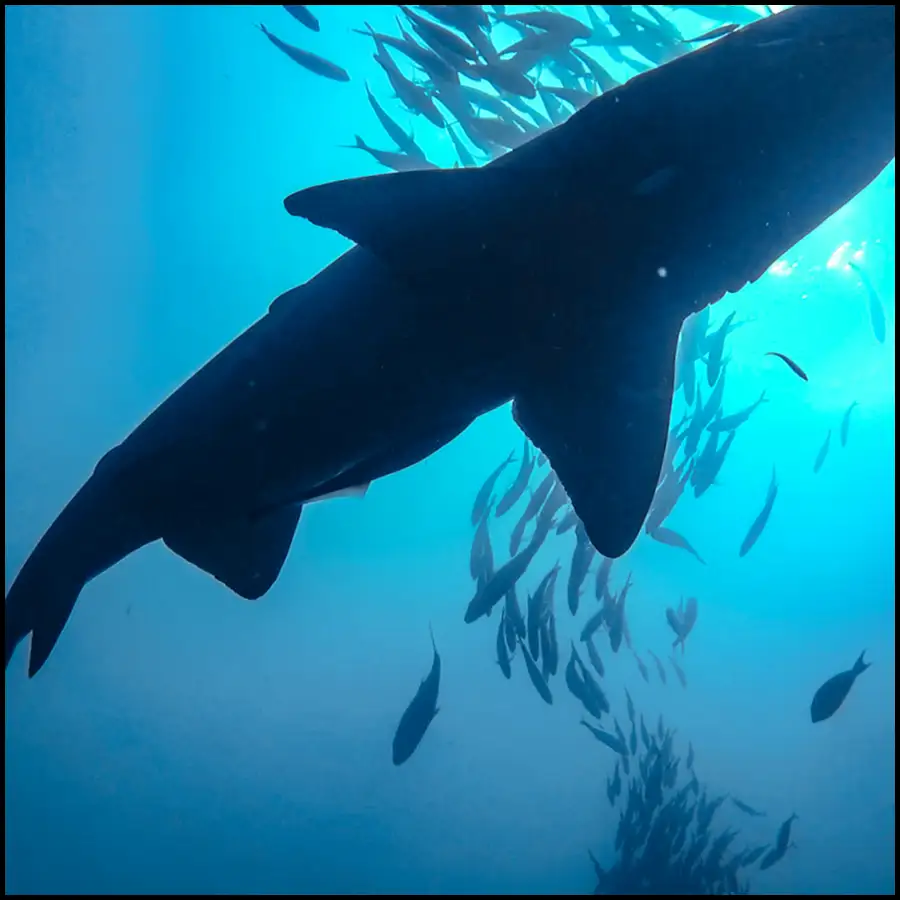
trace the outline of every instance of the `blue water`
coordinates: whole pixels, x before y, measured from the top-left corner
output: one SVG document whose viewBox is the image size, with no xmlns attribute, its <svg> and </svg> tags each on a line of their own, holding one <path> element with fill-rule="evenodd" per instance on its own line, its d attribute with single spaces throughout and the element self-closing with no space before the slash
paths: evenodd
<svg viewBox="0 0 900 900">
<path fill-rule="evenodd" d="M 12 893 L 591 893 L 595 882 L 586 850 L 611 863 L 616 819 L 603 794 L 612 756 L 580 726 L 578 705 L 559 684 L 552 708 L 540 701 L 518 664 L 508 683 L 494 664 L 495 617 L 466 626 L 471 499 L 489 471 L 522 441 L 507 409 L 502 408 L 421 465 L 376 483 L 364 499 L 315 504 L 305 513 L 283 574 L 264 600 L 250 604 L 156 544 L 129 558 L 88 586 L 47 668 L 28 682 L 20 650 L 6 684 L 6 889 Z M 337 148 L 359 134 L 385 148 L 361 84 L 366 80 L 403 123 L 365 39 L 348 31 L 368 19 L 376 29 L 393 30 L 394 7 L 317 7 L 322 33 L 305 32 L 278 7 L 35 7 L 6 8 L 6 583 L 99 458 L 202 363 L 265 312 L 272 297 L 312 276 L 347 246 L 341 237 L 285 215 L 282 197 L 309 184 L 378 171 L 364 153 Z M 733 310 L 754 321 L 731 336 L 726 411 L 749 404 L 765 388 L 770 399 L 740 431 L 717 486 L 698 500 L 686 495 L 669 522 L 699 549 L 707 564 L 644 537 L 612 571 L 617 587 L 634 571 L 628 614 L 636 650 L 667 656 L 672 639 L 663 612 L 682 595 L 699 597 L 700 615 L 683 661 L 690 687 L 643 683 L 629 654 L 609 657 L 607 684 L 618 718 L 624 721 L 623 685 L 653 723 L 660 712 L 696 750 L 700 780 L 769 812 L 764 820 L 723 812 L 748 842 L 764 843 L 793 811 L 795 848 L 774 868 L 750 876 L 756 893 L 894 893 L 894 166 L 751 286 L 712 309 L 714 326 Z M 444 660 L 440 713 L 409 764 L 393 768 L 389 750 L 396 721 L 431 663 L 430 624 Z M 850 666 L 864 647 L 872 664 L 835 718 L 812 727 L 808 702 L 824 679 Z M 258 22 L 349 69 L 352 83 L 324 82 L 284 58 L 253 26 Z M 864 289 L 845 263 L 856 254 L 888 309 L 888 341 L 874 341 Z M 764 498 L 774 463 L 781 488 L 768 529 L 748 557 L 736 552 Z M 572 553 L 571 533 L 547 543 L 528 581 Z M 451 165 L 450 148 L 425 124 L 415 136 L 436 163 Z M 803 362 L 807 384 L 765 353 L 771 349 Z M 828 429 L 835 429 L 830 454 L 817 476 L 811 466 Z M 846 449 L 836 440 L 840 417 L 857 400 Z M 560 612 L 563 658 L 577 626 Z"/>
</svg>

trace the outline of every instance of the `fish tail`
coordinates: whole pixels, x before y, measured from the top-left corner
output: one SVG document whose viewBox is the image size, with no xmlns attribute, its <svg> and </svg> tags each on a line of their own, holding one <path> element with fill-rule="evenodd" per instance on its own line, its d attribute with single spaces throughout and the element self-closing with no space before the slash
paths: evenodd
<svg viewBox="0 0 900 900">
<path fill-rule="evenodd" d="M 864 650 L 860 655 L 854 665 L 853 670 L 854 676 L 857 676 L 869 668 L 871 664 L 864 661 L 864 655 L 866 651 Z"/>
</svg>

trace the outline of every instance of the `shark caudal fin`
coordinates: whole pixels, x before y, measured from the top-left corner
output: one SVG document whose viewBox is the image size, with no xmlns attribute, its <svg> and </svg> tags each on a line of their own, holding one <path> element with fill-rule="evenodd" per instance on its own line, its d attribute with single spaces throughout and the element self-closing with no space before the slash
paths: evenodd
<svg viewBox="0 0 900 900">
<path fill-rule="evenodd" d="M 36 567 L 27 565 L 14 582 L 6 598 L 4 635 L 5 641 L 5 665 L 8 666 L 19 643 L 31 633 L 31 643 L 28 671 L 29 677 L 35 675 L 48 659 L 60 636 L 72 612 L 85 582 L 48 567 Z"/>
<path fill-rule="evenodd" d="M 117 485 L 91 477 L 67 505 L 42 538 L 19 572 L 7 593 L 5 605 L 5 655 L 7 668 L 18 644 L 31 634 L 28 672 L 33 677 L 47 661 L 67 623 L 83 588 L 92 579 L 141 547 L 158 537 L 141 517 L 128 507 Z"/>
</svg>

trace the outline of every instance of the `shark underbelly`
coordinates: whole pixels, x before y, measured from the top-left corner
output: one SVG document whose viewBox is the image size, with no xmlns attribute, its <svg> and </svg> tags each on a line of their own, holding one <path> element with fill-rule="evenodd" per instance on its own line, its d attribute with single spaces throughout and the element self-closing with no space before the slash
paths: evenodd
<svg viewBox="0 0 900 900">
<path fill-rule="evenodd" d="M 183 507 L 186 501 L 196 510 L 269 508 L 315 496 L 317 488 L 373 460 L 377 477 L 415 463 L 449 441 L 479 415 L 511 398 L 501 353 L 490 352 L 488 334 L 462 319 L 449 304 L 443 308 L 415 295 L 371 255 L 357 247 L 306 283 L 277 299 L 267 315 L 242 334 L 160 406 L 98 466 L 98 473 L 135 482 L 153 505 Z"/>
</svg>

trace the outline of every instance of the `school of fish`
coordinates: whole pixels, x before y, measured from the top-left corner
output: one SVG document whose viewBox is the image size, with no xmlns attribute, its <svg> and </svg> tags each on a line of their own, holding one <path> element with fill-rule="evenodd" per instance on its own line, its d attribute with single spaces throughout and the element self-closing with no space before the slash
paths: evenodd
<svg viewBox="0 0 900 900">
<path fill-rule="evenodd" d="M 695 772 L 693 746 L 678 756 L 673 731 L 661 719 L 650 729 L 626 689 L 627 735 L 620 725 L 603 684 L 610 654 L 618 656 L 623 643 L 641 679 L 666 684 L 671 674 L 683 689 L 689 686 L 681 658 L 698 618 L 698 598 L 685 596 L 664 611 L 674 642 L 658 655 L 651 648 L 636 649 L 628 624 L 627 599 L 634 582 L 631 570 L 614 590 L 613 559 L 598 557 L 547 458 L 526 440 L 519 454 L 514 449 L 486 478 L 475 498 L 470 516 L 474 534 L 468 567 L 475 587 L 463 618 L 469 625 L 497 611 L 495 653 L 501 676 L 511 679 L 517 660 L 541 701 L 552 705 L 563 655 L 565 688 L 581 704 L 585 730 L 610 751 L 614 770 L 606 782 L 606 799 L 619 810 L 615 864 L 605 870 L 589 849 L 598 894 L 748 894 L 750 868 L 769 869 L 790 849 L 793 813 L 784 820 L 768 844 L 741 845 L 738 828 L 713 826 L 715 815 L 726 800 L 747 817 L 767 815 L 732 795 L 710 797 Z M 751 8 L 730 6 L 683 7 L 719 24 L 695 38 L 685 38 L 657 6 L 584 6 L 587 21 L 546 7 L 511 14 L 496 6 L 401 6 L 397 36 L 376 32 L 367 24 L 358 33 L 372 38 L 378 63 L 407 113 L 445 131 L 460 167 L 476 166 L 520 145 L 617 84 L 597 57 L 598 50 L 637 72 L 672 59 L 695 43 L 720 38 L 759 16 Z M 653 540 L 705 561 L 689 539 L 665 524 L 686 492 L 698 499 L 716 484 L 736 437 L 778 389 L 775 377 L 748 406 L 732 409 L 725 396 L 729 335 L 753 321 L 730 315 L 711 323 L 709 306 L 686 320 L 679 341 L 675 381 L 687 411 L 670 430 L 663 468 L 644 531 Z M 375 116 L 396 149 L 376 149 L 357 134 L 353 146 L 370 154 L 381 166 L 398 171 L 434 167 L 413 137 L 386 110 L 367 82 L 364 87 Z M 435 646 L 433 666 L 403 716 L 395 740 L 394 762 L 398 765 L 410 758 L 437 712 L 441 660 Z M 867 665 L 861 655 L 854 667 L 826 681 L 813 698 L 810 716 L 815 723 L 834 715 Z M 778 477 L 773 465 L 768 489 L 734 552 L 744 557 L 762 537 L 778 496 Z M 570 531 L 574 537 L 565 573 L 559 560 L 527 589 L 525 576 L 540 548 Z M 884 306 L 859 262 L 850 262 L 866 291 L 875 339 L 884 343 Z M 557 633 L 558 591 L 570 616 L 581 616 L 578 642 L 560 649 Z M 520 39 L 500 50 L 493 42 L 498 24 L 514 29 Z M 512 527 L 503 531 L 503 548 L 495 548 L 490 524 L 509 514 Z M 808 373 L 786 353 L 770 350 L 798 379 L 809 381 Z M 830 429 L 810 467 L 819 473 L 830 449 Z M 847 445 L 853 401 L 838 425 L 842 448 Z M 463 83 L 459 75 L 484 82 L 491 91 Z M 329 65 L 310 69 L 336 79 Z M 394 55 L 414 72 L 405 76 Z"/>
</svg>

